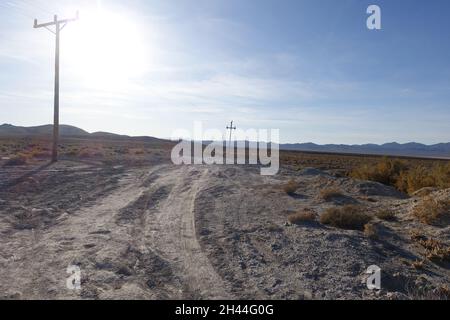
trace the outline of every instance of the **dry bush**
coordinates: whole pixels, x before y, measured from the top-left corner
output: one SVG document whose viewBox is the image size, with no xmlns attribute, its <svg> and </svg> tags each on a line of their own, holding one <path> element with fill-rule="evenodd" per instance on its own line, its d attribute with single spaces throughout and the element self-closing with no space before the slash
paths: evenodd
<svg viewBox="0 0 450 320">
<path fill-rule="evenodd" d="M 364 229 L 363 231 L 365 236 L 370 239 L 378 239 L 378 233 L 377 229 L 375 225 L 371 223 L 368 223 L 364 225 Z"/>
<path fill-rule="evenodd" d="M 432 168 L 431 173 L 434 178 L 435 182 L 435 187 L 442 189 L 450 188 L 450 161 L 445 164 L 441 163 L 437 164 Z"/>
<path fill-rule="evenodd" d="M 425 257 L 431 261 L 439 262 L 450 261 L 450 247 L 447 246 L 443 243 L 435 239 L 428 239 L 424 240 L 419 240 L 418 243 L 426 250 Z"/>
<path fill-rule="evenodd" d="M 373 203 L 377 203 L 378 201 L 377 199 L 372 197 L 362 195 L 355 197 L 360 200 Z"/>
<path fill-rule="evenodd" d="M 288 181 L 283 187 L 284 192 L 286 192 L 288 194 L 292 194 L 296 192 L 296 191 L 299 187 L 299 183 L 292 179 Z"/>
<path fill-rule="evenodd" d="M 320 196 L 323 200 L 328 201 L 330 201 L 336 198 L 343 196 L 342 191 L 336 188 L 325 188 L 320 191 Z"/>
<path fill-rule="evenodd" d="M 80 152 L 80 149 L 77 147 L 71 146 L 65 149 L 63 153 L 63 154 L 67 156 L 74 157 L 78 156 Z"/>
<path fill-rule="evenodd" d="M 414 268 L 418 270 L 422 270 L 424 267 L 425 260 L 417 260 L 415 261 L 411 264 Z"/>
<path fill-rule="evenodd" d="M 368 214 L 362 213 L 364 210 L 362 207 L 353 205 L 346 205 L 342 207 L 335 207 L 327 209 L 320 217 L 320 222 L 323 224 L 330 225 L 339 228 L 346 229 L 359 230 L 363 230 L 365 224 L 366 224 L 372 219 Z"/>
<path fill-rule="evenodd" d="M 77 156 L 80 158 L 84 159 L 89 158 L 100 158 L 104 156 L 104 154 L 101 150 L 97 149 L 93 149 L 87 148 L 79 151 Z"/>
<path fill-rule="evenodd" d="M 269 222 L 266 228 L 269 232 L 283 232 L 283 228 L 272 222 Z"/>
<path fill-rule="evenodd" d="M 395 160 L 384 158 L 374 165 L 365 164 L 352 170 L 350 176 L 356 179 L 367 180 L 374 181 L 389 185 L 395 185 L 399 175 L 402 171 L 406 170 L 406 164 L 399 160 Z"/>
<path fill-rule="evenodd" d="M 375 214 L 377 218 L 382 219 L 380 220 L 393 221 L 397 218 L 396 217 L 395 212 L 394 212 L 390 210 L 383 210 L 379 211 Z"/>
<path fill-rule="evenodd" d="M 130 149 L 126 147 L 115 147 L 113 151 L 114 151 L 114 153 L 121 155 L 125 155 L 130 153 Z"/>
<path fill-rule="evenodd" d="M 450 247 L 444 243 L 440 241 L 435 239 L 429 238 L 421 233 L 417 230 L 413 230 L 411 233 L 411 239 L 417 243 L 425 249 L 425 252 L 424 256 L 429 260 L 435 262 L 450 262 Z"/>
<path fill-rule="evenodd" d="M 410 231 L 410 237 L 413 242 L 419 242 L 421 240 L 426 240 L 427 238 L 420 230 L 414 229 Z"/>
<path fill-rule="evenodd" d="M 427 196 L 420 201 L 414 208 L 412 213 L 417 219 L 423 223 L 428 224 L 433 224 L 441 220 L 450 216 L 450 200 L 435 199 L 431 196 Z"/>
<path fill-rule="evenodd" d="M 436 295 L 440 297 L 441 299 L 450 300 L 450 289 L 447 285 L 443 285 L 441 286 L 435 290 Z"/>
<path fill-rule="evenodd" d="M 443 163 L 438 161 L 432 165 L 425 162 L 409 162 L 384 158 L 374 164 L 363 164 L 358 166 L 352 170 L 349 175 L 353 178 L 357 179 L 375 181 L 392 186 L 405 193 L 412 194 L 416 191 L 426 187 L 435 187 L 441 189 L 450 188 L 450 162 Z"/>
<path fill-rule="evenodd" d="M 13 227 L 18 230 L 33 229 L 37 227 L 39 223 L 38 219 L 36 218 L 30 210 L 26 210 L 28 211 L 20 211 L 16 213 L 13 215 L 14 219 L 12 223 Z"/>
<path fill-rule="evenodd" d="M 316 214 L 312 211 L 305 210 L 305 211 L 298 212 L 290 215 L 288 217 L 288 221 L 292 224 L 299 224 L 303 222 L 312 222 L 316 221 Z"/>
<path fill-rule="evenodd" d="M 407 289 L 407 293 L 408 297 L 412 300 L 424 300 L 428 301 L 433 300 L 450 300 L 450 288 L 446 285 L 441 285 L 433 289 L 429 288 L 424 288 L 411 284 L 409 284 L 406 289 Z"/>
<path fill-rule="evenodd" d="M 419 166 L 400 172 L 394 185 L 398 190 L 411 194 L 420 189 L 427 187 L 431 187 L 436 186 L 436 180 L 429 169 L 422 166 Z"/>
<path fill-rule="evenodd" d="M 412 193 L 413 196 L 418 197 L 424 197 L 428 196 L 439 189 L 435 188 L 436 187 L 424 187 Z"/>
<path fill-rule="evenodd" d="M 145 150 L 141 148 L 137 148 L 139 149 L 133 149 L 133 153 L 136 155 L 141 155 L 145 154 Z"/>
<path fill-rule="evenodd" d="M 18 154 L 20 155 L 15 156 L 10 159 L 6 161 L 5 165 L 8 166 L 15 166 L 26 165 L 30 159 L 28 155 L 22 154 Z"/>
</svg>

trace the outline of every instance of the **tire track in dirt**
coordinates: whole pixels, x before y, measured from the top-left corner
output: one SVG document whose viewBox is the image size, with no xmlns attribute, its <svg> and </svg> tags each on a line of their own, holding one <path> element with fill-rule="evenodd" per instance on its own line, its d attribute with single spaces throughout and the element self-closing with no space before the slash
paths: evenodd
<svg viewBox="0 0 450 320">
<path fill-rule="evenodd" d="M 127 242 L 127 235 L 121 230 L 115 227 L 113 217 L 122 208 L 139 197 L 143 190 L 141 180 L 146 171 L 141 169 L 127 171 L 120 177 L 117 189 L 99 198 L 88 207 L 83 207 L 71 214 L 64 214 L 55 221 L 55 225 L 43 230 L 39 229 L 32 230 L 33 236 L 31 240 L 28 230 L 15 233 L 9 238 L 7 247 L 13 252 L 22 252 L 15 263 L 8 264 L 4 270 L 11 282 L 7 286 L 10 292 L 14 292 L 22 298 L 27 299 L 63 298 L 97 298 L 99 294 L 98 290 L 89 285 L 93 283 L 97 284 L 96 278 L 109 263 L 99 258 L 101 252 L 109 253 L 122 250 L 123 244 Z M 71 291 L 66 288 L 66 268 L 71 264 L 79 265 L 82 269 L 83 285 L 87 290 L 77 291 Z M 104 282 L 102 291 L 106 292 L 111 288 Z M 22 248 L 24 243 L 30 243 L 25 252 Z"/>
<path fill-rule="evenodd" d="M 210 177 L 212 168 L 205 166 L 183 166 L 162 165 L 149 169 L 127 170 L 120 176 L 117 189 L 97 199 L 87 207 L 83 207 L 71 214 L 66 214 L 57 219 L 54 225 L 44 230 L 34 230 L 32 240 L 27 231 L 17 232 L 2 247 L 10 247 L 11 255 L 26 243 L 30 243 L 16 264 L 7 264 L 3 271 L 9 275 L 4 278 L 4 287 L 9 287 L 7 295 L 18 295 L 25 299 L 117 299 L 233 299 L 230 286 L 217 272 L 202 249 L 197 238 L 195 220 L 196 199 Z M 71 291 L 66 288 L 66 268 L 72 264 L 80 266 L 82 274 L 82 291 Z"/>
<path fill-rule="evenodd" d="M 158 204 L 158 208 L 151 213 L 152 219 L 148 219 L 145 228 L 147 246 L 172 263 L 177 277 L 182 283 L 178 291 L 183 298 L 198 299 L 229 299 L 233 298 L 227 286 L 215 270 L 202 250 L 196 236 L 194 210 L 194 206 L 197 195 L 208 175 L 209 171 L 206 167 L 200 166 L 193 167 L 189 166 L 176 167 L 173 172 L 165 175 L 154 181 L 153 189 L 170 188 L 170 192 L 167 197 Z"/>
</svg>

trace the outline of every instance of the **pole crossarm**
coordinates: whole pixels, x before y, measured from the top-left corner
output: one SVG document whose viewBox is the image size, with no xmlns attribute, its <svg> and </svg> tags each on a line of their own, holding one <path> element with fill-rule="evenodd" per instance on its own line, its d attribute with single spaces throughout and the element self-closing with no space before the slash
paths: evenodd
<svg viewBox="0 0 450 320">
<path fill-rule="evenodd" d="M 231 145 L 231 141 L 232 133 L 233 130 L 236 130 L 236 126 L 233 127 L 233 121 L 231 121 L 230 126 L 227 126 L 226 129 L 229 130 L 230 130 L 229 139 L 229 146 Z"/>
<path fill-rule="evenodd" d="M 231 130 L 236 130 L 236 126 L 233 127 L 233 122 L 232 120 L 230 126 L 227 126 L 226 129 Z"/>
<path fill-rule="evenodd" d="M 47 27 L 60 24 L 66 24 L 66 23 L 75 21 L 79 19 L 79 13 L 77 10 L 76 16 L 75 18 L 58 20 L 57 15 L 54 16 L 54 20 L 51 22 L 50 22 L 39 24 L 37 19 L 34 20 L 34 24 L 33 26 L 34 28 L 38 28 Z"/>
</svg>

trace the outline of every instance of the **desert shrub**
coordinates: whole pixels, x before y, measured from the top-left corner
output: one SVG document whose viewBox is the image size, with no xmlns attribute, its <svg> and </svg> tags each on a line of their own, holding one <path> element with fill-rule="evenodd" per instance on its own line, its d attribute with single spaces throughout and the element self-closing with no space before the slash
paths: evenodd
<svg viewBox="0 0 450 320">
<path fill-rule="evenodd" d="M 417 260 L 415 261 L 411 264 L 415 269 L 420 270 L 424 268 L 424 265 L 425 261 L 423 260 Z"/>
<path fill-rule="evenodd" d="M 424 240 L 419 240 L 419 244 L 426 250 L 425 257 L 431 261 L 438 262 L 450 261 L 450 247 L 447 246 L 443 243 L 437 240 L 433 239 L 428 239 Z"/>
<path fill-rule="evenodd" d="M 86 149 L 81 149 L 83 150 L 79 150 L 77 154 L 77 157 L 82 158 L 88 158 L 92 156 L 92 152 L 90 150 Z"/>
<path fill-rule="evenodd" d="M 145 150 L 143 149 L 134 149 L 133 152 L 135 155 L 141 155 L 145 154 Z"/>
<path fill-rule="evenodd" d="M 65 153 L 67 156 L 71 156 L 74 157 L 78 155 L 80 151 L 79 150 L 78 148 L 72 148 L 74 149 L 70 149 Z"/>
<path fill-rule="evenodd" d="M 398 177 L 402 171 L 406 170 L 406 164 L 399 160 L 395 160 L 384 158 L 374 165 L 365 164 L 351 171 L 350 176 L 357 179 L 374 181 L 389 185 L 395 185 Z"/>
<path fill-rule="evenodd" d="M 435 289 L 435 293 L 440 299 L 444 300 L 450 300 L 450 289 L 447 285 L 443 285 L 438 288 Z"/>
<path fill-rule="evenodd" d="M 27 154 L 29 158 L 47 158 L 51 155 L 50 151 L 42 149 L 39 147 L 35 147 Z"/>
<path fill-rule="evenodd" d="M 363 226 L 368 223 L 372 219 L 368 214 L 362 213 L 363 209 L 362 207 L 353 205 L 346 205 L 342 207 L 335 207 L 327 209 L 321 216 L 319 221 L 323 224 L 330 225 L 335 227 L 344 229 L 361 230 L 365 227 Z"/>
<path fill-rule="evenodd" d="M 266 226 L 267 231 L 272 232 L 283 232 L 283 228 L 274 223 L 270 222 L 269 224 L 268 222 L 267 228 Z"/>
<path fill-rule="evenodd" d="M 366 197 L 368 196 L 364 197 L 361 197 L 361 199 L 366 201 L 369 202 L 375 203 L 379 201 L 378 200 L 374 198 L 370 197 Z"/>
<path fill-rule="evenodd" d="M 364 225 L 364 231 L 363 229 L 364 234 L 367 238 L 374 239 L 378 239 L 378 233 L 377 229 L 375 225 L 371 223 L 368 223 Z"/>
<path fill-rule="evenodd" d="M 425 187 L 434 187 L 442 189 L 450 188 L 450 162 L 444 163 L 440 162 L 428 167 L 421 164 L 408 164 L 403 161 L 384 158 L 374 165 L 365 164 L 357 167 L 350 172 L 349 176 L 356 179 L 375 181 L 392 186 L 403 192 L 410 194 Z"/>
<path fill-rule="evenodd" d="M 429 238 L 423 234 L 421 234 L 418 230 L 414 230 L 411 234 L 411 239 L 416 243 L 422 246 L 425 250 L 424 256 L 429 260 L 435 262 L 450 262 L 450 247 L 444 243 L 440 241 L 435 239 Z"/>
<path fill-rule="evenodd" d="M 336 188 L 325 188 L 320 191 L 320 196 L 323 200 L 328 201 L 330 201 L 334 199 L 343 195 L 341 191 L 342 190 L 340 190 Z"/>
<path fill-rule="evenodd" d="M 117 147 L 113 149 L 116 154 L 122 155 L 129 154 L 130 150 L 129 148 L 123 147 Z"/>
<path fill-rule="evenodd" d="M 410 231 L 410 237 L 412 241 L 417 242 L 421 241 L 422 240 L 426 240 L 427 238 L 420 230 L 414 229 Z"/>
<path fill-rule="evenodd" d="M 23 154 L 18 154 L 20 155 L 15 156 L 10 159 L 6 161 L 5 165 L 8 166 L 17 166 L 24 165 L 28 163 L 29 158 L 28 156 Z"/>
<path fill-rule="evenodd" d="M 433 176 L 435 183 L 435 187 L 442 189 L 450 188 L 450 161 L 445 164 L 441 163 L 434 166 L 431 171 L 431 175 Z"/>
<path fill-rule="evenodd" d="M 12 223 L 13 227 L 20 230 L 31 229 L 36 228 L 38 225 L 38 219 L 35 218 L 30 210 L 26 210 L 28 211 L 20 211 L 16 213 L 13 215 L 14 219 Z"/>
<path fill-rule="evenodd" d="M 442 219 L 450 217 L 450 200 L 446 199 L 436 199 L 431 196 L 427 196 L 420 201 L 414 208 L 412 213 L 417 219 L 423 223 L 428 224 L 433 224 L 437 222 Z"/>
<path fill-rule="evenodd" d="M 288 193 L 286 194 L 291 194 L 295 193 L 298 188 L 299 188 L 299 183 L 292 179 L 288 181 L 283 187 L 284 192 Z"/>
<path fill-rule="evenodd" d="M 436 187 L 424 187 L 414 192 L 412 195 L 418 197 L 424 197 L 428 196 L 439 189 L 435 188 Z"/>
<path fill-rule="evenodd" d="M 436 178 L 432 175 L 430 170 L 422 166 L 418 166 L 410 169 L 406 171 L 402 171 L 397 178 L 397 180 L 394 185 L 398 190 L 411 194 L 416 191 L 423 188 L 436 186 Z"/>
<path fill-rule="evenodd" d="M 396 216 L 394 212 L 390 210 L 382 210 L 380 211 L 379 211 L 375 214 L 377 218 L 381 219 L 382 220 L 391 221 L 395 220 Z"/>
<path fill-rule="evenodd" d="M 94 158 L 103 157 L 104 155 L 104 154 L 101 150 L 95 149 L 83 149 L 78 152 L 78 157 L 81 158 Z"/>
<path fill-rule="evenodd" d="M 316 215 L 314 212 L 310 211 L 302 211 L 289 215 L 288 217 L 288 221 L 293 224 L 299 224 L 303 222 L 312 222 L 316 221 Z"/>
</svg>

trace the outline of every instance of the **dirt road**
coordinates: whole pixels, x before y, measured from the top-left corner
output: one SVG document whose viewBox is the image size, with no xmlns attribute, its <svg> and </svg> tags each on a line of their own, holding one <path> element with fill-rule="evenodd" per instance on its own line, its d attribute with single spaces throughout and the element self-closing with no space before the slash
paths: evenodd
<svg viewBox="0 0 450 320">
<path fill-rule="evenodd" d="M 284 173 L 271 177 L 260 176 L 258 168 L 234 166 L 177 166 L 163 164 L 155 166 L 130 169 L 116 168 L 97 170 L 91 169 L 77 170 L 77 175 L 54 173 L 60 180 L 57 193 L 42 189 L 22 192 L 23 198 L 10 197 L 4 192 L 0 196 L 6 198 L 0 208 L 0 291 L 2 298 L 45 299 L 224 299 L 245 298 L 277 299 L 342 298 L 375 298 L 374 293 L 368 291 L 363 282 L 365 270 L 370 264 L 380 265 L 391 280 L 384 292 L 392 291 L 407 292 L 407 285 L 419 285 L 420 272 L 405 266 L 405 261 L 414 262 L 421 257 L 401 233 L 402 214 L 408 210 L 411 200 L 402 198 L 390 188 L 376 184 L 358 183 L 345 178 L 336 178 L 315 169 L 294 173 L 301 186 L 295 196 L 286 195 L 280 187 L 288 178 Z M 320 225 L 293 226 L 286 223 L 287 214 L 303 208 L 312 208 L 318 212 L 331 204 L 317 198 L 318 191 L 329 185 L 338 186 L 347 193 L 346 200 L 363 202 L 368 193 L 378 202 L 366 203 L 368 207 L 396 206 L 400 220 L 390 225 L 383 225 L 384 240 L 375 242 L 368 239 L 359 231 L 333 229 Z M 69 290 L 66 286 L 68 265 L 78 265 L 81 270 L 81 290 Z M 433 273 L 423 285 L 449 283 L 448 269 L 429 266 Z M 56 210 L 43 208 L 56 202 L 60 205 Z"/>
<path fill-rule="evenodd" d="M 120 178 L 116 190 L 92 204 L 70 214 L 63 214 L 49 230 L 26 230 L 10 234 L 9 239 L 2 237 L 2 272 L 1 291 L 10 296 L 19 296 L 23 298 L 170 298 L 234 298 L 201 249 L 196 236 L 194 221 L 194 202 L 208 168 L 174 167 L 163 165 L 147 170 L 140 169 L 129 171 Z M 66 268 L 72 264 L 81 266 L 83 289 L 79 292 L 66 290 Z"/>
</svg>

